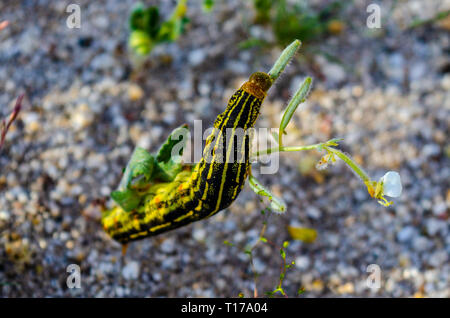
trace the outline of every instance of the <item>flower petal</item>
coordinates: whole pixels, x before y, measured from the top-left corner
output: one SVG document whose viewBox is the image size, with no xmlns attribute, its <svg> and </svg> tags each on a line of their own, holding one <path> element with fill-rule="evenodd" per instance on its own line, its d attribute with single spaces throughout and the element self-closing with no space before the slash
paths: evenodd
<svg viewBox="0 0 450 318">
<path fill-rule="evenodd" d="M 382 179 L 383 185 L 383 194 L 390 197 L 398 197 L 400 196 L 402 192 L 402 188 L 401 179 L 399 173 L 394 171 L 389 171 L 384 175 Z"/>
</svg>

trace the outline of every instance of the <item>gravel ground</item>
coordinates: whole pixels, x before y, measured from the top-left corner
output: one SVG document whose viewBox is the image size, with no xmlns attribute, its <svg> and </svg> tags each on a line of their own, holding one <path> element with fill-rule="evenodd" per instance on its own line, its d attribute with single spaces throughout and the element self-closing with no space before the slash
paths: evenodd
<svg viewBox="0 0 450 318">
<path fill-rule="evenodd" d="M 207 128 L 236 88 L 254 71 L 268 69 L 280 52 L 278 48 L 239 50 L 238 43 L 252 34 L 271 34 L 260 26 L 245 26 L 253 14 L 249 8 L 242 10 L 242 1 L 225 1 L 208 14 L 202 13 L 198 1 L 190 1 L 189 14 L 191 21 L 186 33 L 178 42 L 157 47 L 149 62 L 139 72 L 133 69 L 126 46 L 127 36 L 126 15 L 134 1 L 78 1 L 82 10 L 82 29 L 68 29 L 65 23 L 67 1 L 43 1 L 0 2 L 0 20 L 9 20 L 11 25 L 0 33 L 0 117 L 6 117 L 19 93 L 26 92 L 24 108 L 8 135 L 0 160 L 0 297 L 51 297 L 70 296 L 93 297 L 235 297 L 242 291 L 247 297 L 253 294 L 253 276 L 244 247 L 257 239 L 263 221 L 259 212 L 264 206 L 248 188 L 230 208 L 209 219 L 156 237 L 131 244 L 125 257 L 121 258 L 121 247 L 104 233 L 96 218 L 92 202 L 106 198 L 119 182 L 122 170 L 136 144 L 155 151 L 173 128 L 200 118 Z M 270 93 L 258 122 L 258 127 L 277 127 L 281 111 L 293 90 L 306 75 L 315 77 L 314 89 L 308 100 L 295 115 L 284 144 L 309 144 L 337 137 L 344 138 L 341 148 L 351 154 L 376 180 L 389 170 L 397 170 L 402 178 L 404 191 L 392 207 L 386 208 L 370 198 L 363 184 L 341 163 L 323 172 L 316 172 L 314 165 L 321 155 L 313 152 L 282 155 L 280 171 L 275 175 L 262 176 L 261 180 L 288 203 L 288 213 L 270 218 L 266 237 L 279 245 L 290 238 L 286 229 L 289 224 L 316 228 L 319 237 L 312 244 L 293 240 L 287 249 L 287 258 L 297 262 L 288 272 L 284 285 L 287 295 L 295 297 L 300 286 L 306 290 L 301 297 L 450 297 L 449 164 L 450 63 L 448 57 L 450 42 L 448 22 L 409 30 L 402 29 L 415 16 L 429 19 L 436 11 L 450 8 L 448 1 L 399 1 L 393 11 L 391 1 L 380 2 L 386 16 L 381 30 L 371 33 L 365 26 L 367 3 L 358 0 L 347 11 L 353 22 L 342 34 L 323 41 L 318 47 L 333 52 L 343 63 L 333 63 L 319 55 L 294 61 Z M 273 289 L 277 283 L 281 261 L 278 250 L 268 245 L 261 245 L 255 252 L 255 268 L 260 275 L 258 285 L 260 293 Z M 67 289 L 66 266 L 77 263 L 81 269 L 81 289 Z M 381 288 L 373 291 L 366 286 L 368 264 L 378 264 L 381 269 Z M 165 0 L 160 11 L 167 14 L 174 5 Z M 225 240 L 234 243 L 234 248 L 223 244 Z"/>
</svg>

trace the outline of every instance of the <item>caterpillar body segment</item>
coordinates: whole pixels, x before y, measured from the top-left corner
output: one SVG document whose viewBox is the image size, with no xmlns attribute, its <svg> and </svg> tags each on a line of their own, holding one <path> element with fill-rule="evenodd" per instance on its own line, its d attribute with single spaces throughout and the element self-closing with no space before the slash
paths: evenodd
<svg viewBox="0 0 450 318">
<path fill-rule="evenodd" d="M 213 131 L 207 139 L 202 158 L 194 167 L 187 167 L 170 182 L 156 184 L 150 187 L 145 194 L 140 206 L 132 211 L 127 212 L 118 206 L 104 213 L 102 223 L 105 230 L 111 237 L 123 244 L 159 234 L 185 225 L 213 215 L 229 206 L 237 198 L 245 183 L 250 165 L 249 160 L 250 138 L 246 131 L 253 127 L 259 114 L 261 105 L 272 82 L 267 73 L 257 72 L 235 92 L 230 99 L 224 112 L 218 115 L 214 123 Z"/>
</svg>

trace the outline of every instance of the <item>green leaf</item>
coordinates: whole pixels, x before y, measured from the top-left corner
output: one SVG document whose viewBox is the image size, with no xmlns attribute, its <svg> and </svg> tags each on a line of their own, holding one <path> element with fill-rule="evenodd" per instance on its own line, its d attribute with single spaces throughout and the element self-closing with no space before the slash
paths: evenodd
<svg viewBox="0 0 450 318">
<path fill-rule="evenodd" d="M 187 7 L 186 0 L 179 0 L 176 7 L 174 9 L 170 18 L 161 24 L 161 27 L 157 38 L 158 42 L 163 42 L 174 41 L 178 39 L 181 34 L 185 32 L 185 25 L 190 21 L 186 16 Z"/>
<path fill-rule="evenodd" d="M 273 0 L 255 0 L 253 1 L 256 12 L 255 22 L 263 24 L 270 21 L 270 13 L 272 5 Z"/>
<path fill-rule="evenodd" d="M 264 187 L 257 179 L 250 175 L 249 180 L 249 184 L 251 189 L 258 195 L 268 197 L 270 204 L 271 209 L 272 209 L 276 212 L 280 213 L 284 213 L 286 210 L 286 206 L 282 199 L 278 198 L 272 194 L 269 190 Z"/>
<path fill-rule="evenodd" d="M 271 9 L 272 5 L 272 0 L 256 0 L 252 1 L 254 2 L 255 9 L 264 11 L 268 11 Z"/>
<path fill-rule="evenodd" d="M 288 4 L 286 0 L 278 0 L 275 15 L 272 22 L 273 31 L 278 43 L 283 46 L 287 45 L 294 38 L 298 38 L 307 43 L 322 36 L 326 26 L 322 24 L 318 16 L 313 12 L 308 12 L 298 5 L 294 5 Z"/>
<path fill-rule="evenodd" d="M 295 111 L 299 105 L 299 104 L 304 102 L 306 97 L 309 93 L 312 80 L 309 76 L 304 81 L 300 87 L 296 92 L 294 96 L 290 101 L 283 115 L 280 125 L 279 134 L 283 134 L 285 129 L 289 123 Z"/>
<path fill-rule="evenodd" d="M 283 259 L 287 258 L 286 257 L 286 255 L 284 249 L 280 249 L 280 254 Z"/>
<path fill-rule="evenodd" d="M 153 156 L 148 153 L 144 148 L 136 147 L 126 167 L 117 191 L 114 191 L 111 195 L 114 201 L 122 207 L 125 211 L 129 211 L 135 208 L 140 203 L 140 196 L 138 192 L 149 186 L 152 179 L 153 172 L 155 167 L 155 160 Z"/>
<path fill-rule="evenodd" d="M 145 17 L 145 11 L 144 7 L 142 3 L 137 3 L 133 8 L 130 15 L 129 20 L 129 26 L 131 30 L 144 30 L 145 28 L 145 21 L 144 23 Z"/>
<path fill-rule="evenodd" d="M 149 7 L 146 11 L 147 19 L 145 27 L 146 32 L 150 35 L 151 38 L 156 38 L 160 28 L 160 20 L 159 11 L 157 7 Z"/>
<path fill-rule="evenodd" d="M 157 162 L 155 166 L 154 178 L 164 182 L 169 182 L 173 180 L 174 180 L 177 175 L 182 169 L 182 165 L 181 163 L 177 163 L 171 160 L 170 161 L 166 163 L 162 162 Z"/>
<path fill-rule="evenodd" d="M 272 81 L 274 81 L 278 78 L 285 68 L 289 62 L 294 56 L 298 49 L 300 48 L 301 44 L 300 40 L 296 39 L 293 42 L 285 48 L 270 70 L 268 74 L 270 77 Z"/>
<path fill-rule="evenodd" d="M 173 130 L 165 142 L 160 148 L 156 157 L 156 161 L 154 177 L 155 179 L 159 179 L 162 181 L 169 182 L 173 180 L 176 176 L 182 169 L 181 161 L 181 157 L 187 141 L 189 132 L 187 128 L 188 126 L 185 124 Z"/>
<path fill-rule="evenodd" d="M 234 244 L 226 240 L 222 242 L 224 243 L 224 244 L 228 246 L 232 246 L 230 247 L 234 246 Z"/>
<path fill-rule="evenodd" d="M 149 154 L 146 150 L 140 147 L 136 147 L 126 167 L 118 189 L 119 191 L 123 191 L 127 189 L 131 189 L 138 190 L 148 183 L 150 181 L 155 165 L 155 160 L 153 156 Z"/>
<path fill-rule="evenodd" d="M 135 191 L 128 189 L 127 189 L 123 191 L 113 191 L 111 194 L 112 199 L 124 210 L 128 212 L 134 209 L 139 205 L 141 198 Z"/>
<path fill-rule="evenodd" d="M 139 55 L 144 56 L 148 55 L 151 51 L 154 45 L 154 43 L 149 36 L 145 31 L 138 30 L 134 30 L 130 35 L 128 42 L 129 47 L 136 53 Z"/>
<path fill-rule="evenodd" d="M 244 50 L 245 50 L 257 47 L 260 48 L 268 47 L 270 44 L 270 43 L 262 39 L 252 37 L 248 39 L 240 42 L 238 44 L 239 49 Z"/>
<path fill-rule="evenodd" d="M 289 245 L 289 241 L 285 241 L 284 243 L 283 241 L 283 248 L 287 248 Z"/>
<path fill-rule="evenodd" d="M 267 243 L 267 239 L 264 237 L 260 237 L 260 241 Z"/>
<path fill-rule="evenodd" d="M 132 10 L 129 20 L 129 25 L 131 30 L 134 31 L 139 30 L 145 32 L 152 38 L 156 37 L 159 31 L 160 25 L 159 21 L 160 21 L 159 11 L 157 7 L 153 6 L 149 7 L 146 9 L 142 3 L 138 3 Z"/>
<path fill-rule="evenodd" d="M 213 9 L 214 5 L 214 0 L 204 0 L 203 3 L 202 7 L 205 12 L 209 12 Z"/>
<path fill-rule="evenodd" d="M 160 148 L 156 157 L 157 163 L 166 163 L 173 159 L 176 161 L 180 158 L 174 158 L 174 156 L 181 157 L 187 141 L 188 127 L 189 125 L 185 124 L 177 128 L 172 131 L 165 142 Z M 172 154 L 172 152 L 178 150 L 176 154 Z"/>
</svg>

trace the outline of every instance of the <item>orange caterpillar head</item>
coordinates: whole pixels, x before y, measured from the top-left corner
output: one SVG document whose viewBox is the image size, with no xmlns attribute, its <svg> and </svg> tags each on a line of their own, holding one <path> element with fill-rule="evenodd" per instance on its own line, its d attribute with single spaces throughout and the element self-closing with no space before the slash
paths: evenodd
<svg viewBox="0 0 450 318">
<path fill-rule="evenodd" d="M 266 95 L 266 93 L 271 86 L 272 85 L 272 81 L 269 75 L 263 72 L 255 72 L 250 76 L 249 80 L 242 85 L 241 89 L 242 89 L 252 95 L 260 99 L 264 99 Z"/>
</svg>

